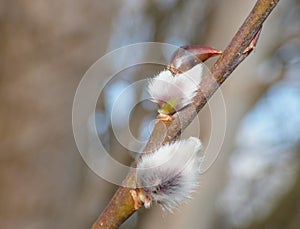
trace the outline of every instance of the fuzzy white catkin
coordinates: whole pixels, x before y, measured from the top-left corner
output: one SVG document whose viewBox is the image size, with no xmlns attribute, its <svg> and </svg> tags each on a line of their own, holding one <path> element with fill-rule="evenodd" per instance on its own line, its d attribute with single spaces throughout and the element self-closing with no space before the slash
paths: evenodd
<svg viewBox="0 0 300 229">
<path fill-rule="evenodd" d="M 150 80 L 148 87 L 148 91 L 151 97 L 151 101 L 158 103 L 163 102 L 167 102 L 175 99 L 178 103 L 175 108 L 176 112 L 192 102 L 199 85 L 202 79 L 203 69 L 203 64 L 198 64 L 189 70 L 181 74 L 176 74 L 174 77 L 169 70 L 165 70 L 161 72 L 156 76 Z"/>
<path fill-rule="evenodd" d="M 191 136 L 190 138 L 165 145 L 153 153 L 144 155 L 141 160 L 137 165 L 137 183 L 144 191 L 152 203 L 153 201 L 161 205 L 163 209 L 169 210 L 170 212 L 182 202 L 191 196 L 191 193 L 197 188 L 200 174 L 199 171 L 200 162 L 199 153 L 202 147 L 202 145 L 199 139 Z"/>
</svg>

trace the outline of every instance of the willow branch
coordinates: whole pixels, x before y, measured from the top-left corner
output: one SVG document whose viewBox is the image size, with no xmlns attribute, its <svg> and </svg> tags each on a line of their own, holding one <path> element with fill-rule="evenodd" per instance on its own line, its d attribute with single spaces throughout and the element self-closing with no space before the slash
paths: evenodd
<svg viewBox="0 0 300 229">
<path fill-rule="evenodd" d="M 262 27 L 265 20 L 270 14 L 279 1 L 280 0 L 258 0 L 252 10 L 223 53 L 211 69 L 211 75 L 204 77 L 192 104 L 188 106 L 184 109 L 178 112 L 173 117 L 173 121 L 168 127 L 161 121 L 157 122 L 146 146 L 142 152 L 150 152 L 158 148 L 163 144 L 171 141 L 178 137 L 185 128 L 190 124 L 197 114 L 204 106 L 208 100 L 234 70 L 250 53 L 252 49 L 252 44 L 255 37 Z M 116 228 L 120 225 L 138 209 L 135 205 L 134 201 L 130 192 L 131 189 L 126 187 L 134 187 L 135 174 L 132 169 L 124 181 L 124 187 L 120 187 L 115 194 L 104 211 L 101 214 L 92 227 L 92 229 L 112 229 Z"/>
</svg>

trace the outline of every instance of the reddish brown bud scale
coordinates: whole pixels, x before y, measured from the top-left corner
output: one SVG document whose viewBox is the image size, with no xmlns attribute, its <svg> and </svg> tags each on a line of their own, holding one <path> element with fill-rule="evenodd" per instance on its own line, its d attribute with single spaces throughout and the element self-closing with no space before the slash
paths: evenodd
<svg viewBox="0 0 300 229">
<path fill-rule="evenodd" d="M 175 51 L 171 58 L 170 64 L 168 66 L 168 70 L 172 72 L 174 74 L 172 75 L 183 73 L 187 71 L 196 65 L 207 60 L 208 59 L 214 56 L 222 54 L 222 51 L 216 49 L 209 46 L 192 45 L 188 45 L 186 46 L 182 46 Z"/>
<path fill-rule="evenodd" d="M 256 46 L 261 32 L 262 31 L 262 27 L 260 27 L 260 28 L 255 35 L 253 39 L 249 45 L 244 51 L 243 54 L 250 54 Z"/>
</svg>

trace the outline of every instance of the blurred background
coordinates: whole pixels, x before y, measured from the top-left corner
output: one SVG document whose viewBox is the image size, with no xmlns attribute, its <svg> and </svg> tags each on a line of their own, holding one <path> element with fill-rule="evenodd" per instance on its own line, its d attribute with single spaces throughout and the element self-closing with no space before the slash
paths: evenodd
<svg viewBox="0 0 300 229">
<path fill-rule="evenodd" d="M 193 44 L 206 44 L 223 50 L 254 5 L 255 1 L 224 0 L 220 1 L 198 0 L 139 0 L 117 1 L 75 0 L 47 1 L 43 0 L 27 1 L 0 1 L 0 201 L 0 228 L 75 228 L 89 228 L 107 204 L 117 187 L 94 174 L 83 161 L 77 149 L 72 132 L 72 104 L 76 89 L 86 70 L 99 58 L 110 51 L 125 45 L 148 41 L 165 42 L 176 45 Z M 227 112 L 225 140 L 217 160 L 201 179 L 201 186 L 193 198 L 172 214 L 165 213 L 157 206 L 134 214 L 121 228 L 166 228 L 178 229 L 187 228 L 220 229 L 235 228 L 251 229 L 258 228 L 300 228 L 300 172 L 299 168 L 300 132 L 300 0 L 287 0 L 280 2 L 265 23 L 256 49 L 234 72 L 222 87 Z M 134 155 L 118 143 L 110 123 L 111 106 L 119 92 L 137 79 L 148 77 L 163 67 L 154 66 L 142 70 L 137 68 L 118 75 L 109 84 L 99 98 L 96 114 L 98 136 L 114 158 L 128 166 L 133 160 Z M 146 140 L 151 130 L 152 121 L 156 114 L 154 104 L 144 102 L 133 109 L 129 125 L 135 138 Z M 210 136 L 210 112 L 207 107 L 200 112 L 201 138 L 206 146 Z M 129 106 L 143 94 L 133 91 L 124 106 Z M 120 122 L 117 131 L 122 134 L 125 126 Z M 212 103 L 219 104 L 218 100 L 213 98 Z M 211 66 L 216 57 L 207 63 Z"/>
</svg>

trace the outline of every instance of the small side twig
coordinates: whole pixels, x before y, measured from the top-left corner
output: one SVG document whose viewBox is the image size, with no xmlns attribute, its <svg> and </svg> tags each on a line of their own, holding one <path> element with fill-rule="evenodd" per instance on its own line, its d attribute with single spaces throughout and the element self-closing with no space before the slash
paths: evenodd
<svg viewBox="0 0 300 229">
<path fill-rule="evenodd" d="M 221 56 L 214 65 L 211 70 L 212 75 L 204 77 L 200 85 L 200 88 L 195 97 L 193 104 L 178 112 L 174 115 L 172 123 L 167 128 L 162 121 L 157 122 L 150 138 L 143 152 L 150 152 L 158 148 L 163 144 L 171 141 L 180 135 L 183 130 L 190 124 L 197 114 L 204 106 L 212 95 L 242 61 L 249 55 L 253 48 L 253 40 L 257 40 L 256 36 L 261 28 L 265 20 L 280 0 L 258 0 L 249 15 L 235 35 L 230 43 Z M 120 187 L 115 194 L 104 211 L 101 214 L 92 227 L 92 229 L 113 229 L 119 226 L 130 216 L 135 212 L 138 208 L 131 194 L 131 189 L 126 187 L 134 187 L 135 178 L 133 169 L 124 181 L 124 187 Z"/>
</svg>

